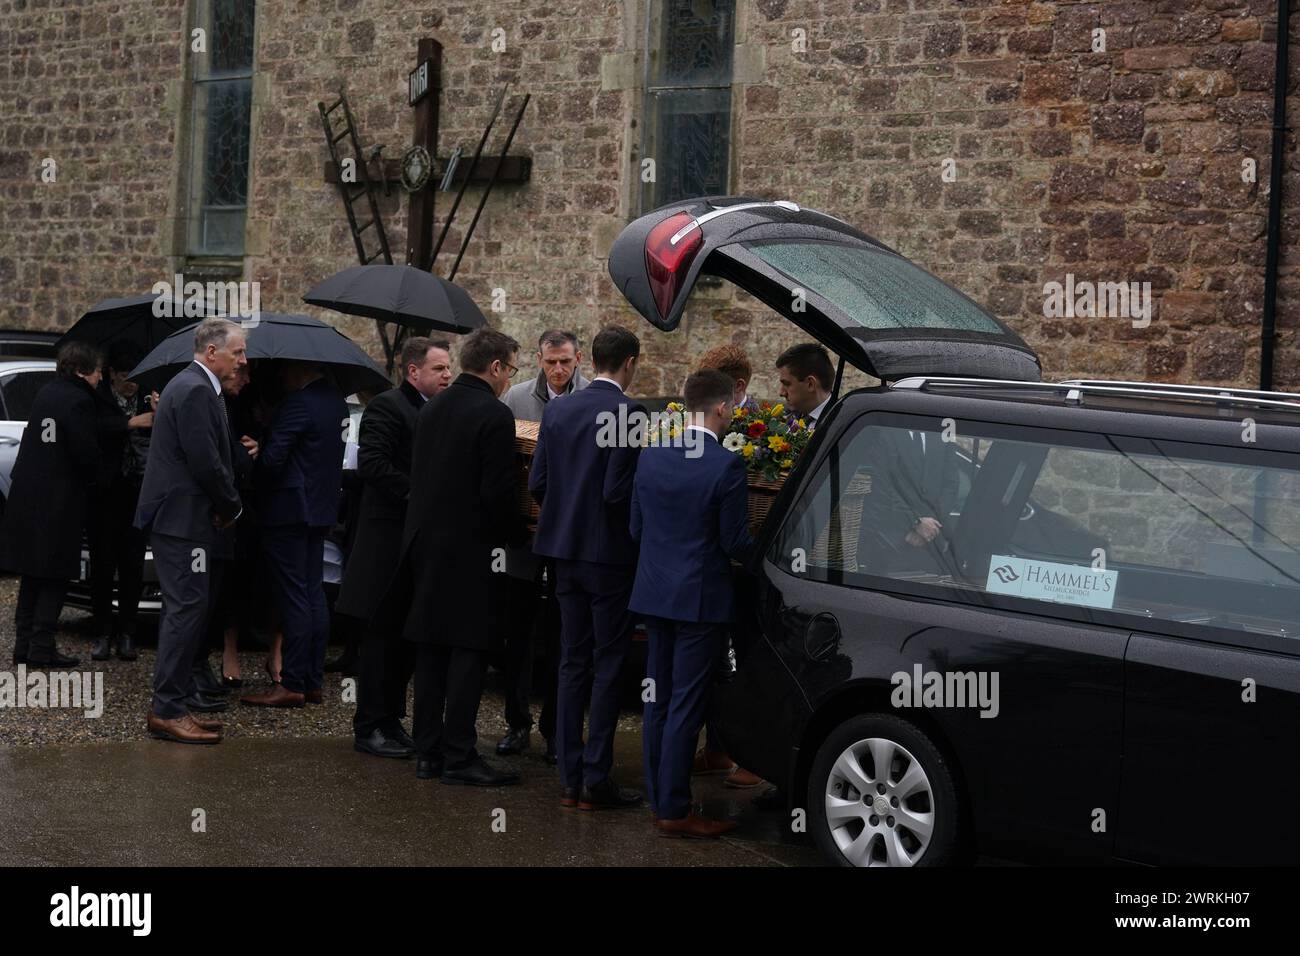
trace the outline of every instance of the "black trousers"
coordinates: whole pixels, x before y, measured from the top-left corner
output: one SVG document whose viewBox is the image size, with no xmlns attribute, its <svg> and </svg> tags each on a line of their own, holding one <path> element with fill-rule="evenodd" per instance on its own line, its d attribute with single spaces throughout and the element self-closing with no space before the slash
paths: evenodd
<svg viewBox="0 0 1300 956">
<path fill-rule="evenodd" d="M 35 664 L 48 659 L 55 649 L 55 634 L 69 584 L 65 579 L 51 579 L 21 575 L 15 614 L 16 638 L 14 652 L 16 656 L 29 658 Z"/>
<path fill-rule="evenodd" d="M 92 602 L 96 631 L 100 636 L 133 635 L 143 584 L 143 570 L 147 541 L 145 531 L 134 527 L 133 521 L 141 486 L 141 478 L 118 475 L 107 488 L 92 493 L 89 502 L 87 526 Z M 116 632 L 113 626 L 113 593 L 115 576 L 117 581 L 118 612 Z"/>
<path fill-rule="evenodd" d="M 444 760 L 446 769 L 459 769 L 476 759 L 476 722 L 488 660 L 487 652 L 466 648 L 421 643 L 416 645 L 416 661 L 414 675 L 414 708 L 413 736 L 419 757 Z"/>
<path fill-rule="evenodd" d="M 194 670 L 200 659 L 205 662 L 209 621 L 226 562 L 214 557 L 194 541 L 154 532 L 151 540 L 162 596 L 162 612 L 158 628 L 158 646 L 154 677 L 153 712 L 162 718 L 173 719 L 189 712 L 185 702 L 195 694 Z"/>
<path fill-rule="evenodd" d="M 517 730 L 527 730 L 533 727 L 530 698 L 533 690 L 534 662 L 539 647 L 544 654 L 542 688 L 543 704 L 538 723 L 541 734 L 548 740 L 554 739 L 560 645 L 561 619 L 555 592 L 555 575 L 553 563 L 548 562 L 545 583 L 532 583 L 512 578 L 510 623 L 505 635 L 504 667 L 505 695 L 504 715 L 509 728 Z"/>
<path fill-rule="evenodd" d="M 358 632 L 362 633 L 358 663 L 357 707 L 353 722 L 355 736 L 365 737 L 377 729 L 389 734 L 398 727 L 406 712 L 407 688 L 415 671 L 416 645 L 401 638 L 400 634 L 393 634 L 367 625 L 355 618 L 339 614 L 339 619 L 348 630 L 349 641 Z"/>
</svg>

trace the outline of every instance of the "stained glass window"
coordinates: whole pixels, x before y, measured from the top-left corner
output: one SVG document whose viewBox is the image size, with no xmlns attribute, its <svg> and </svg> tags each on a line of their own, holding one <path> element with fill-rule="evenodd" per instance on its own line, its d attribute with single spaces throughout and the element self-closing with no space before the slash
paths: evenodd
<svg viewBox="0 0 1300 956">
<path fill-rule="evenodd" d="M 650 5 L 645 128 L 643 158 L 654 159 L 655 181 L 643 183 L 642 211 L 684 198 L 727 192 L 731 111 L 732 64 L 734 45 L 734 0 L 657 0 Z"/>
<path fill-rule="evenodd" d="M 247 205 L 255 0 L 195 0 L 195 14 L 192 29 L 202 30 L 203 52 L 193 51 L 193 86 L 191 104 L 191 156 L 189 182 L 189 253 L 196 255 L 243 255 Z"/>
</svg>

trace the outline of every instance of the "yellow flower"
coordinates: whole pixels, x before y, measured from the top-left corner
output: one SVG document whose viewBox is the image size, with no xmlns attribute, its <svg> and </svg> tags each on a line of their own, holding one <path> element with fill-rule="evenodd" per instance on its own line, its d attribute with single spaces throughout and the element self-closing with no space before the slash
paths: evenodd
<svg viewBox="0 0 1300 956">
<path fill-rule="evenodd" d="M 780 461 L 780 467 L 784 469 L 788 469 L 792 468 L 794 463 L 793 459 L 787 458 Z"/>
<path fill-rule="evenodd" d="M 747 442 L 742 449 L 743 456 L 747 458 L 752 458 L 755 452 L 755 447 L 752 442 Z"/>
<path fill-rule="evenodd" d="M 789 444 L 781 435 L 773 435 L 768 438 L 769 448 L 773 451 L 778 453 L 789 449 Z"/>
<path fill-rule="evenodd" d="M 807 427 L 806 424 L 805 419 L 801 418 L 797 420 L 796 424 L 800 429 L 804 429 Z"/>
<path fill-rule="evenodd" d="M 771 408 L 770 413 L 772 417 L 778 417 L 783 414 L 784 408 L 783 403 L 778 403 Z"/>
</svg>

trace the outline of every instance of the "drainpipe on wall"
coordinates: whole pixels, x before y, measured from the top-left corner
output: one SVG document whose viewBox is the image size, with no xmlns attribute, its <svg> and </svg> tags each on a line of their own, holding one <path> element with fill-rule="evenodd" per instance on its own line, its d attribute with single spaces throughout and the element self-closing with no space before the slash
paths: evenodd
<svg viewBox="0 0 1300 956">
<path fill-rule="evenodd" d="M 1276 333 L 1277 276 L 1280 245 L 1284 151 L 1286 144 L 1286 100 L 1288 81 L 1289 28 L 1289 0 L 1278 0 L 1276 36 L 1275 79 L 1269 207 L 1267 230 L 1267 248 L 1264 298 L 1261 333 L 1260 388 L 1266 391 L 1272 390 Z"/>
</svg>

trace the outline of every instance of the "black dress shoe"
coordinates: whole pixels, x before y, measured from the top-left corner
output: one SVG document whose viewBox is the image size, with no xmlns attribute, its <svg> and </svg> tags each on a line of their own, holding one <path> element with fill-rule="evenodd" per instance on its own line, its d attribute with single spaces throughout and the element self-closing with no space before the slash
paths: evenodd
<svg viewBox="0 0 1300 956">
<path fill-rule="evenodd" d="M 444 772 L 444 761 L 440 758 L 432 758 L 418 757 L 416 761 L 416 777 L 419 779 L 433 779 L 441 777 Z"/>
<path fill-rule="evenodd" d="M 108 636 L 101 636 L 97 641 L 92 650 L 91 655 L 91 659 L 97 661 L 102 661 L 109 660 L 112 655 L 112 642 Z"/>
<path fill-rule="evenodd" d="M 591 788 L 583 786 L 578 804 L 579 810 L 588 810 L 624 809 L 641 806 L 643 801 L 640 792 L 619 787 L 612 778 L 608 778 Z"/>
<path fill-rule="evenodd" d="M 133 661 L 137 659 L 137 653 L 132 635 L 127 634 L 119 636 L 116 652 L 118 659 L 125 661 Z"/>
<path fill-rule="evenodd" d="M 189 710 L 201 713 L 209 713 L 223 711 L 229 707 L 229 702 L 224 696 L 212 695 L 199 691 L 184 701 Z"/>
<path fill-rule="evenodd" d="M 242 679 L 228 676 L 223 673 L 222 678 L 222 682 L 223 688 L 231 691 L 241 689 L 244 683 Z"/>
<path fill-rule="evenodd" d="M 399 722 L 394 722 L 394 724 L 386 730 L 386 736 L 409 748 L 414 751 L 415 747 L 414 741 Z"/>
<path fill-rule="evenodd" d="M 556 766 L 558 763 L 558 754 L 553 739 L 546 739 L 546 747 L 543 758 L 546 763 L 551 766 Z"/>
<path fill-rule="evenodd" d="M 496 745 L 496 753 L 501 756 L 514 755 L 521 753 L 529 748 L 530 738 L 530 730 L 526 728 L 515 729 L 511 728 Z"/>
<path fill-rule="evenodd" d="M 80 663 L 80 658 L 67 656 L 55 649 L 44 655 L 29 653 L 25 661 L 29 665 L 43 668 L 50 667 L 74 667 Z"/>
<path fill-rule="evenodd" d="M 355 737 L 354 747 L 357 751 L 370 754 L 374 756 L 403 759 L 408 758 L 414 755 L 414 749 L 405 746 L 395 739 L 384 734 L 383 730 L 375 729 L 369 735 Z"/>
<path fill-rule="evenodd" d="M 444 769 L 441 778 L 442 783 L 447 784 L 487 787 L 501 787 L 519 783 L 519 777 L 517 773 L 497 770 L 487 763 L 480 757 L 476 757 L 473 761 L 462 767 L 454 769 Z"/>
</svg>

